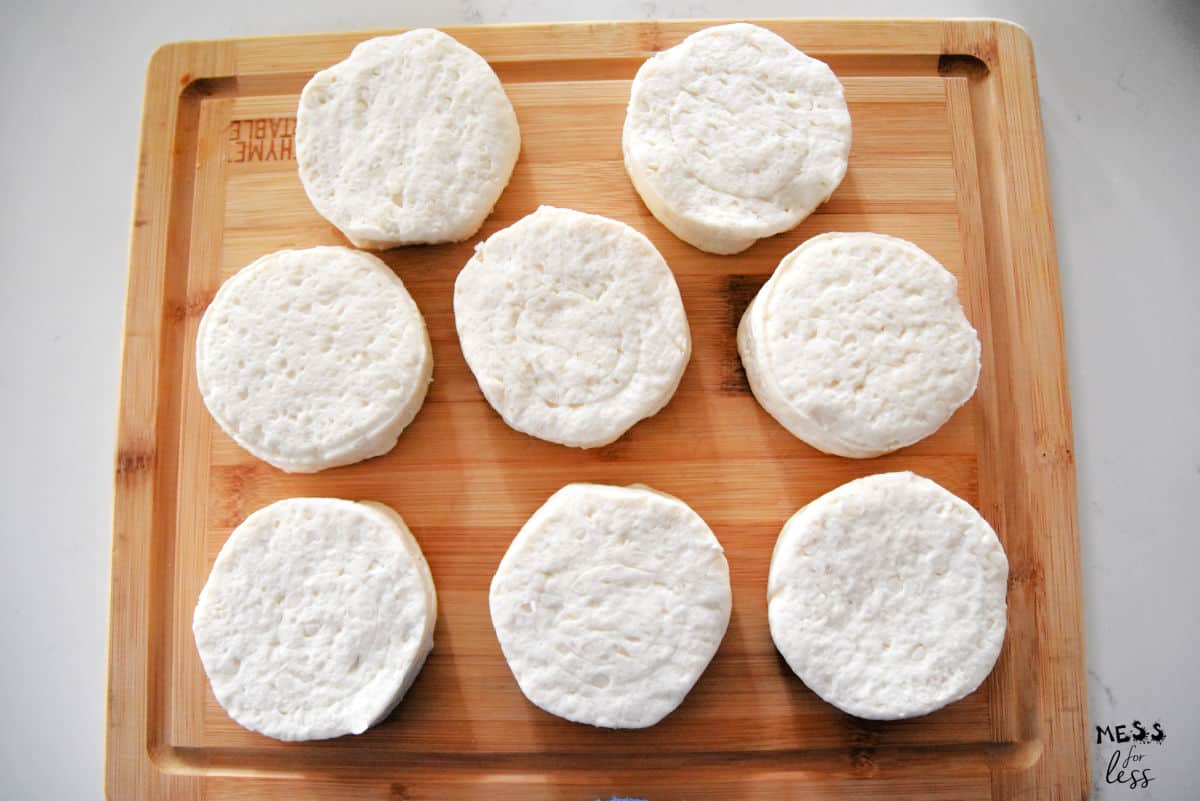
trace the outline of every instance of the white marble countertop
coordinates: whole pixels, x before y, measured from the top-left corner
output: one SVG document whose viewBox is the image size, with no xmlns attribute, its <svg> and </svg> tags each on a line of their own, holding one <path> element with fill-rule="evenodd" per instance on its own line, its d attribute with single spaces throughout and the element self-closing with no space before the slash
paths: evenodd
<svg viewBox="0 0 1200 801">
<path fill-rule="evenodd" d="M 1168 736 L 1162 745 L 1142 747 L 1155 781 L 1145 790 L 1105 782 L 1105 766 L 1117 744 L 1095 746 L 1096 799 L 1200 799 L 1200 695 L 1192 687 L 1200 672 L 1200 582 L 1192 575 L 1200 561 L 1200 531 L 1188 503 L 1200 495 L 1200 269 L 1196 261 L 1200 199 L 1200 6 L 1192 0 L 1051 3 L 1033 0 L 817 3 L 810 0 L 610 0 L 606 3 L 542 0 L 462 0 L 456 3 L 370 0 L 221 0 L 77 4 L 50 2 L 6 4 L 0 33 L 0 61 L 5 79 L 0 127 L 4 198 L 0 229 L 0 408 L 12 424 L 0 474 L 0 525 L 6 551 L 0 563 L 0 710 L 0 797 L 8 799 L 90 799 L 101 798 L 109 569 L 112 456 L 132 189 L 145 65 L 155 46 L 172 40 L 463 23 L 688 17 L 919 16 L 1001 16 L 1025 25 L 1035 43 L 1061 267 L 1078 468 L 1091 715 L 1095 724 L 1161 723 Z"/>
</svg>

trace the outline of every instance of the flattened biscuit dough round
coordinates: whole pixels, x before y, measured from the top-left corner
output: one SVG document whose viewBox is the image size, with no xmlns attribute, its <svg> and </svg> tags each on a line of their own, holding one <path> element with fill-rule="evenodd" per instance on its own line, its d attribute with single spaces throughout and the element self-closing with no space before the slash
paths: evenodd
<svg viewBox="0 0 1200 801">
<path fill-rule="evenodd" d="M 383 505 L 322 498 L 295 498 L 276 502 L 255 512 L 236 528 L 220 551 L 194 611 L 193 630 L 200 657 L 218 703 L 243 727 L 280 740 L 313 740 L 360 733 L 387 716 L 412 684 L 432 647 L 437 604 L 431 575 L 418 545 L 400 516 Z"/>
<path fill-rule="evenodd" d="M 269 253 L 241 270 L 222 285 L 200 321 L 196 346 L 197 381 L 206 406 L 221 428 L 241 446 L 260 459 L 288 472 L 314 472 L 387 453 L 423 404 L 432 373 L 432 352 L 422 315 L 401 281 L 382 261 L 369 254 L 342 247 L 321 247 Z"/>
<path fill-rule="evenodd" d="M 877 474 L 850 482 L 809 503 L 785 524 L 773 551 L 768 580 L 768 616 L 773 641 L 794 672 L 821 698 L 850 714 L 869 719 L 899 719 L 927 714 L 973 692 L 991 672 L 1002 645 L 1006 626 L 1007 558 L 992 528 L 970 505 L 932 481 L 908 472 Z"/>
<path fill-rule="evenodd" d="M 681 703 L 717 650 L 727 628 L 731 609 L 730 573 L 722 548 L 704 521 L 682 501 L 646 488 L 571 483 L 554 494 L 522 527 L 503 558 L 490 587 L 491 618 L 506 659 L 525 697 L 543 710 L 573 721 L 611 728 L 641 728 L 657 723 Z"/>
<path fill-rule="evenodd" d="M 544 206 L 480 244 L 456 280 L 454 299 L 455 320 L 463 353 L 486 399 L 512 428 L 548 441 L 576 447 L 595 447 L 613 442 L 638 421 L 657 413 L 673 396 L 691 354 L 690 333 L 677 285 L 663 258 L 645 236 L 621 222 L 572 210 Z"/>
<path fill-rule="evenodd" d="M 347 59 L 317 73 L 305 86 L 299 102 L 295 139 L 299 174 L 307 195 L 318 212 L 341 230 L 355 246 L 381 249 L 400 245 L 460 241 L 473 235 L 493 208 L 511 176 L 520 148 L 519 128 L 513 108 L 495 73 L 481 56 L 442 32 L 419 28 L 399 35 L 369 39 L 357 45 Z"/>
<path fill-rule="evenodd" d="M 808 56 L 769 30 L 743 23 L 705 28 L 643 63 L 633 82 L 623 132 L 624 163 L 633 185 L 655 217 L 675 235 L 702 250 L 720 254 L 738 253 L 756 241 L 793 228 L 831 195 L 846 174 L 851 139 L 850 117 L 840 82 L 826 64 Z"/>
<path fill-rule="evenodd" d="M 845 457 L 869 458 L 910 445 L 937 431 L 975 392 L 980 369 L 980 341 L 958 301 L 956 278 L 928 254 L 907 240 L 871 233 L 829 233 L 808 240 L 785 257 L 743 315 L 738 332 L 738 348 L 751 389 L 761 405 L 789 431 L 820 450 Z"/>
</svg>

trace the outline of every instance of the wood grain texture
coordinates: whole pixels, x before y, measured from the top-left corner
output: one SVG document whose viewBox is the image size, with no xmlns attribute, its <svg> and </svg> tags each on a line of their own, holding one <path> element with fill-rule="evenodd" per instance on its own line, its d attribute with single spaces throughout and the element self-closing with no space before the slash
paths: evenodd
<svg viewBox="0 0 1200 801">
<path fill-rule="evenodd" d="M 285 475 L 243 452 L 210 421 L 196 389 L 192 351 L 198 320 L 223 279 L 271 249 L 345 242 L 308 204 L 297 177 L 291 140 L 297 94 L 313 72 L 345 56 L 367 33 L 176 44 L 156 52 L 148 73 L 131 251 L 116 465 L 106 787 L 112 799 L 588 799 L 620 794 L 656 799 L 1080 799 L 1088 794 L 1078 543 L 1069 401 L 1066 388 L 1059 291 L 1031 46 L 1020 28 L 995 21 L 776 21 L 762 23 L 833 66 L 845 84 L 855 131 L 850 170 L 832 199 L 799 227 L 731 258 L 704 254 L 670 236 L 641 205 L 620 164 L 620 130 L 629 82 L 641 61 L 709 22 L 494 26 L 447 30 L 493 63 L 513 101 L 522 129 L 522 154 L 509 187 L 479 234 L 464 244 L 391 250 L 382 257 L 402 277 L 428 320 L 436 375 L 426 405 L 391 454 L 314 475 Z M 775 654 L 766 624 L 765 575 L 778 528 L 796 508 L 851 478 L 896 469 L 915 469 L 973 502 L 997 529 L 1010 557 L 1009 634 L 994 675 L 971 697 L 925 718 L 892 723 L 857 721 L 818 701 Z M 285 745 L 240 729 L 215 705 L 190 636 L 191 610 L 216 553 L 235 525 L 264 503 L 300 494 L 384 501 L 404 515 L 430 561 L 441 599 L 434 651 L 406 700 L 388 720 L 360 737 Z M 685 499 L 708 521 L 728 551 L 734 590 L 733 620 L 717 657 L 679 710 L 650 730 L 614 733 L 568 723 L 538 711 L 522 698 L 491 631 L 486 596 L 491 574 L 520 523 L 555 489 L 572 480 L 649 484 Z M 696 350 L 675 398 L 665 410 L 605 448 L 578 452 L 509 430 L 483 400 L 457 347 L 451 305 L 453 281 L 476 242 L 546 202 L 620 218 L 651 237 L 676 273 Z M 961 297 L 983 340 L 984 369 L 978 394 L 936 436 L 886 457 L 858 462 L 820 454 L 791 437 L 756 405 L 742 375 L 733 334 L 742 311 L 783 255 L 810 236 L 830 230 L 872 230 L 913 239 L 958 275 Z"/>
</svg>

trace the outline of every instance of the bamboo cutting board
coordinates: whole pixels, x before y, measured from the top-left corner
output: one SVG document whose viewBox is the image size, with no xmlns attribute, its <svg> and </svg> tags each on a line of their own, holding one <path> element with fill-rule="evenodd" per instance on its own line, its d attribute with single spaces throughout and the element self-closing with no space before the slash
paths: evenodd
<svg viewBox="0 0 1200 801">
<path fill-rule="evenodd" d="M 296 173 L 292 140 L 297 94 L 312 73 L 346 56 L 367 33 L 175 44 L 154 54 L 147 81 L 129 280 L 116 476 L 106 788 L 111 799 L 471 799 L 530 801 L 634 795 L 655 799 L 1077 799 L 1088 795 L 1078 544 L 1072 447 L 1059 292 L 1031 45 L 1018 27 L 995 21 L 788 21 L 761 23 L 832 66 L 844 83 L 855 130 L 849 172 L 832 199 L 796 229 L 730 258 L 703 254 L 667 233 L 640 203 L 621 166 L 620 134 L 629 82 L 641 61 L 709 22 L 494 26 L 448 30 L 493 63 L 517 109 L 524 145 L 510 185 L 479 235 L 464 244 L 391 250 L 382 256 L 400 274 L 426 316 L 435 355 L 435 380 L 424 408 L 390 455 L 314 475 L 285 475 L 241 451 L 210 421 L 196 389 L 192 353 L 197 321 L 223 279 L 268 250 L 344 242 L 307 203 Z M 765 583 L 771 548 L 784 520 L 801 505 L 851 478 L 900 468 L 920 472 L 974 503 L 997 529 L 1010 558 L 1009 631 L 996 671 L 974 695 L 930 716 L 891 724 L 855 720 L 822 703 L 795 678 L 774 651 L 767 629 Z M 403 703 L 389 719 L 363 736 L 285 745 L 242 730 L 214 703 L 190 635 L 191 611 L 216 553 L 235 525 L 271 500 L 308 495 L 380 500 L 403 513 L 429 559 L 441 598 L 435 650 Z M 519 525 L 550 493 L 568 481 L 642 482 L 685 499 L 708 521 L 727 549 L 734 588 L 733 618 L 719 654 L 680 709 L 651 730 L 615 732 L 568 723 L 537 710 L 522 698 L 491 631 L 486 595 L 492 572 Z M 693 332 L 694 356 L 671 405 L 612 445 L 585 452 L 538 441 L 508 429 L 483 400 L 458 349 L 451 310 L 453 280 L 477 241 L 546 203 L 620 218 L 651 237 L 676 273 Z M 912 239 L 957 274 L 964 303 L 984 342 L 980 391 L 939 433 L 919 444 L 879 459 L 856 461 L 820 454 L 790 436 L 755 404 L 740 368 L 733 336 L 740 313 L 783 255 L 807 238 L 829 230 L 871 230 Z"/>
</svg>

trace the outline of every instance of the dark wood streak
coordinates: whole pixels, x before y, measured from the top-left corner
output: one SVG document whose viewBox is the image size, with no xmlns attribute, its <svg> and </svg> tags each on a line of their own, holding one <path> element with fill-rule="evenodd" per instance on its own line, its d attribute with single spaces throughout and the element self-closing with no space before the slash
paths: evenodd
<svg viewBox="0 0 1200 801">
<path fill-rule="evenodd" d="M 661 27 L 656 23 L 648 23 L 644 29 L 641 38 L 643 39 L 642 46 L 646 51 L 657 53 L 664 49 L 663 42 L 663 35 Z"/>
<path fill-rule="evenodd" d="M 173 305 L 170 310 L 171 318 L 176 322 L 181 322 L 187 318 L 201 316 L 208 307 L 215 296 L 215 290 L 202 293 L 187 299 L 186 303 Z"/>
<path fill-rule="evenodd" d="M 1021 564 L 1011 565 L 1007 583 L 1008 590 L 1011 591 L 1017 588 L 1027 586 L 1040 587 L 1044 581 L 1044 571 L 1040 564 Z"/>
<path fill-rule="evenodd" d="M 846 715 L 845 719 L 847 724 L 848 740 L 852 748 L 874 750 L 879 746 L 883 730 L 888 723 L 869 720 Z"/>
<path fill-rule="evenodd" d="M 879 747 L 883 728 L 886 724 L 878 722 L 848 717 L 849 723 L 848 727 L 850 748 L 849 755 L 851 767 L 855 774 L 865 777 L 877 775 L 879 770 L 876 758 L 876 753 Z"/>
<path fill-rule="evenodd" d="M 115 473 L 117 481 L 129 481 L 144 473 L 148 473 L 154 465 L 155 454 L 153 449 L 142 447 L 125 447 L 118 450 L 115 461 Z"/>
<path fill-rule="evenodd" d="M 723 291 L 728 336 L 723 341 L 722 364 L 720 391 L 733 394 L 749 394 L 750 389 L 737 348 L 736 335 L 738 325 L 746 309 L 768 277 L 761 275 L 733 275 L 725 276 Z"/>
<path fill-rule="evenodd" d="M 218 479 L 216 473 L 213 478 L 219 481 L 220 491 L 215 494 L 217 501 L 216 519 L 219 525 L 231 527 L 240 524 L 248 514 L 243 509 L 248 488 L 257 480 L 260 471 L 257 463 L 249 462 L 223 468 Z"/>
</svg>

